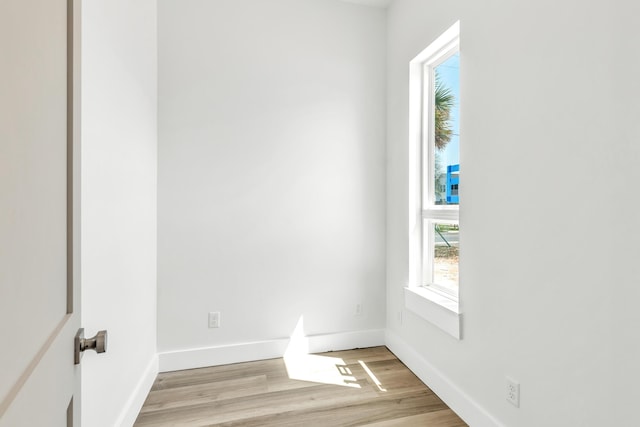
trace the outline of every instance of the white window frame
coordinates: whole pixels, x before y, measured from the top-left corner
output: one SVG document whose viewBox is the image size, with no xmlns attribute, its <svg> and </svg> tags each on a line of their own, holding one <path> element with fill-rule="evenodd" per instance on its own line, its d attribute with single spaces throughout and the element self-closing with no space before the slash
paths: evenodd
<svg viewBox="0 0 640 427">
<path fill-rule="evenodd" d="M 446 297 L 458 301 L 458 289 L 451 289 L 440 284 L 429 282 L 426 278 L 433 277 L 433 267 L 432 250 L 435 246 L 435 234 L 433 226 L 437 223 L 454 224 L 459 224 L 459 205 L 436 205 L 435 194 L 435 182 L 433 182 L 435 175 L 435 106 L 435 69 L 454 55 L 459 52 L 459 37 L 457 37 L 422 63 L 423 81 L 422 87 L 423 93 L 422 97 L 421 148 L 422 165 L 421 170 L 421 197 L 422 201 L 421 214 L 423 219 L 421 236 L 423 240 L 422 252 L 421 285 L 441 294 Z M 425 231 L 425 222 L 428 224 Z"/>
<path fill-rule="evenodd" d="M 435 90 L 434 68 L 459 51 L 459 21 L 453 25 L 410 62 L 410 118 L 409 181 L 409 216 L 410 264 L 409 283 L 405 290 L 405 307 L 437 326 L 454 337 L 460 340 L 460 313 L 458 296 L 432 283 L 425 283 L 424 277 L 431 277 L 432 267 L 431 255 L 422 251 L 424 247 L 433 247 L 424 245 L 423 239 L 427 239 L 427 243 L 434 243 L 432 223 L 459 223 L 459 205 L 436 205 L 431 181 L 435 175 L 434 143 L 435 135 L 433 128 L 435 104 L 433 94 Z M 424 223 L 429 224 L 424 231 Z"/>
</svg>

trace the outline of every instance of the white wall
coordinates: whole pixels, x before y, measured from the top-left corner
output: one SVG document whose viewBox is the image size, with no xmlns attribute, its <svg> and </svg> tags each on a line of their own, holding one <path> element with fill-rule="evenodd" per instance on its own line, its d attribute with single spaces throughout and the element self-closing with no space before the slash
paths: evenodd
<svg viewBox="0 0 640 427">
<path fill-rule="evenodd" d="M 640 32 L 630 21 L 639 14 L 638 6 L 621 1 L 559 2 L 549 0 L 517 2 L 503 0 L 446 2 L 413 0 L 396 0 L 388 12 L 388 88 L 387 267 L 389 336 L 412 350 L 424 364 L 438 371 L 459 394 L 449 402 L 457 409 L 473 406 L 507 426 L 572 426 L 637 425 L 640 419 L 637 411 L 640 350 L 637 327 L 640 323 L 637 250 L 640 236 L 637 220 L 639 169 L 639 84 L 637 79 L 640 63 L 633 44 Z M 463 339 L 458 342 L 410 312 L 403 312 L 402 290 L 408 281 L 407 182 L 408 65 L 410 60 L 459 18 L 461 22 L 461 169 L 461 306 L 463 313 Z M 505 401 L 505 375 L 521 381 L 521 406 L 518 410 Z"/>
<path fill-rule="evenodd" d="M 289 338 L 302 315 L 307 335 L 383 329 L 385 325 L 385 144 L 385 10 L 331 0 L 160 0 L 159 7 L 159 289 L 158 300 L 159 348 L 161 352 Z M 222 328 L 208 329 L 207 312 L 221 311 Z M 355 304 L 362 304 L 364 314 L 355 317 Z"/>
<path fill-rule="evenodd" d="M 83 2 L 82 74 L 82 322 L 88 335 L 107 328 L 109 334 L 107 354 L 99 355 L 88 351 L 82 362 L 82 411 L 83 425 L 94 427 L 131 426 L 157 372 L 156 339 L 156 266 L 157 98 L 157 6 L 154 0 L 111 0 Z"/>
</svg>

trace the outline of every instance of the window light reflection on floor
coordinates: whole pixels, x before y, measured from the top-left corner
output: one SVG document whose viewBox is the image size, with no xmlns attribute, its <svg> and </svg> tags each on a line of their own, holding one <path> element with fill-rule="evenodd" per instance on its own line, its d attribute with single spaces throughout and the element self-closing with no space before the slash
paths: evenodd
<svg viewBox="0 0 640 427">
<path fill-rule="evenodd" d="M 284 360 L 289 379 L 356 388 L 361 388 L 350 369 L 345 363 L 343 359 L 325 356 L 313 355 L 309 354 L 308 338 L 304 334 L 303 317 L 301 316 L 296 327 L 291 336 L 290 342 L 284 355 Z"/>
<path fill-rule="evenodd" d="M 348 387 L 360 389 L 361 386 L 353 373 L 342 358 L 315 355 L 309 354 L 309 342 L 304 333 L 304 320 L 302 315 L 298 321 L 296 327 L 291 335 L 289 344 L 284 355 L 284 360 L 288 375 L 290 379 L 304 381 Z M 358 362 L 370 378 L 372 383 L 382 392 L 386 392 L 381 383 L 364 361 L 359 360 Z"/>
<path fill-rule="evenodd" d="M 289 355 L 284 358 L 289 378 L 294 380 L 298 380 L 318 383 L 335 385 L 356 388 L 361 388 L 360 384 L 357 383 L 349 368 L 345 365 L 343 359 L 330 357 L 313 355 Z"/>
<path fill-rule="evenodd" d="M 378 387 L 379 391 L 384 392 L 388 391 L 386 389 L 382 387 L 382 385 L 375 375 L 374 374 L 369 368 L 366 364 L 365 362 L 359 360 L 358 362 L 369 376 L 374 384 Z"/>
</svg>

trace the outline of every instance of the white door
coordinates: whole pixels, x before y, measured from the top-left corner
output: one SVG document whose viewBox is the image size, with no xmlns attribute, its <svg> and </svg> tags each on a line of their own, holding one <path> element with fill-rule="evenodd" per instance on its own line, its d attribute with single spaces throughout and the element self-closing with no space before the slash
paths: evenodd
<svg viewBox="0 0 640 427">
<path fill-rule="evenodd" d="M 79 425 L 79 367 L 74 365 L 73 342 L 79 327 L 78 255 L 78 204 L 73 195 L 78 193 L 78 152 L 78 103 L 73 101 L 78 99 L 78 68 L 79 10 L 74 10 L 73 0 L 0 0 L 0 427 L 53 427 Z"/>
</svg>

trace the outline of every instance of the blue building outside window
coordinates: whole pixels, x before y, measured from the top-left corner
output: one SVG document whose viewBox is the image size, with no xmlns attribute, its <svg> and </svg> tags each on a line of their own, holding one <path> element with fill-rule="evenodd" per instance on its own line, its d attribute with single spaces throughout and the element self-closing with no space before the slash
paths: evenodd
<svg viewBox="0 0 640 427">
<path fill-rule="evenodd" d="M 459 204 L 459 197 L 458 193 L 459 187 L 459 163 L 454 165 L 447 165 L 446 186 L 446 200 L 448 204 Z"/>
</svg>

